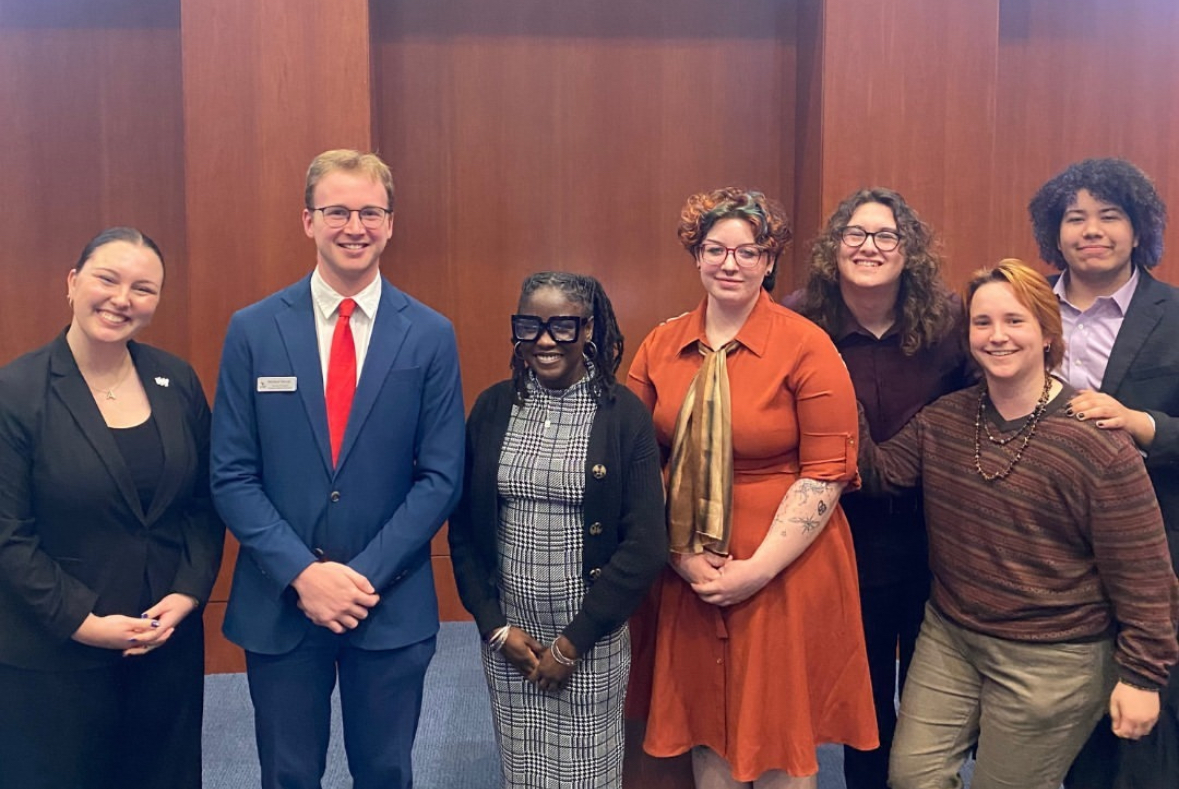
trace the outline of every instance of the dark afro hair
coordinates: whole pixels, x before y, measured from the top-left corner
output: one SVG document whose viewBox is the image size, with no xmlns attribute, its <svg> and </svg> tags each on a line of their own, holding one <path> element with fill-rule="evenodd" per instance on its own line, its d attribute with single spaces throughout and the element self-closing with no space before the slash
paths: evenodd
<svg viewBox="0 0 1179 789">
<path fill-rule="evenodd" d="M 1086 190 L 1097 199 L 1117 206 L 1126 213 L 1139 242 L 1132 252 L 1133 265 L 1150 270 L 1160 262 L 1163 251 L 1166 220 L 1166 207 L 1149 178 L 1136 166 L 1125 160 L 1113 158 L 1094 158 L 1074 163 L 1044 184 L 1030 201 L 1028 208 L 1041 257 L 1047 263 L 1063 271 L 1067 264 L 1058 246 L 1060 227 L 1064 214 L 1081 190 Z"/>
</svg>

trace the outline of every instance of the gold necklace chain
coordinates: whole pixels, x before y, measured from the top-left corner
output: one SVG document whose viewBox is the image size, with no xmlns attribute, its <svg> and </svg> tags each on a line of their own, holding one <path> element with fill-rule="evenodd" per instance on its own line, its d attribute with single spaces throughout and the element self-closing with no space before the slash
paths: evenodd
<svg viewBox="0 0 1179 789">
<path fill-rule="evenodd" d="M 1003 446 L 1024 433 L 1023 441 L 1004 469 L 993 473 L 983 470 L 981 462 L 981 438 L 984 423 L 984 409 L 987 393 L 985 388 L 980 392 L 975 422 L 974 463 L 977 473 L 987 482 L 1006 479 L 1022 458 L 1025 451 L 1034 436 L 1039 422 L 1045 412 L 1051 390 L 1052 378 L 1046 375 L 1043 391 L 1033 411 L 1017 432 L 1008 439 L 1000 441 L 994 439 L 987 428 L 987 436 L 993 443 Z"/>
<path fill-rule="evenodd" d="M 125 382 L 134 368 L 134 364 L 128 355 L 126 367 L 116 383 L 112 386 L 108 388 L 97 388 L 91 385 L 84 373 L 83 378 L 93 393 L 103 395 L 105 400 L 117 400 L 115 393 L 118 388 Z"/>
</svg>

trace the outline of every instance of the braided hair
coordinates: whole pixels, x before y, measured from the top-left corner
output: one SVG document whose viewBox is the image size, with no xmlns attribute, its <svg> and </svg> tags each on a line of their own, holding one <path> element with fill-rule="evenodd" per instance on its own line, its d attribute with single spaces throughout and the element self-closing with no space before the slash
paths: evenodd
<svg viewBox="0 0 1179 789">
<path fill-rule="evenodd" d="M 561 272 L 540 272 L 528 276 L 522 283 L 519 303 L 521 310 L 525 301 L 537 290 L 547 287 L 555 288 L 570 301 L 580 306 L 594 320 L 590 341 L 595 351 L 587 351 L 586 356 L 594 365 L 596 374 L 590 383 L 590 394 L 598 403 L 612 400 L 617 370 L 621 363 L 624 349 L 624 338 L 618 325 L 613 307 L 600 282 L 592 276 Z M 527 398 L 527 366 L 518 354 L 513 353 L 511 360 L 512 378 L 518 403 Z"/>
</svg>

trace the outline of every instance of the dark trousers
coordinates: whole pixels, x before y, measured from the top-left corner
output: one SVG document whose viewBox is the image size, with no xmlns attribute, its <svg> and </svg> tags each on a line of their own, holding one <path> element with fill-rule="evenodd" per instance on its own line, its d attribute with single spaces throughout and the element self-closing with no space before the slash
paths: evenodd
<svg viewBox="0 0 1179 789">
<path fill-rule="evenodd" d="M 143 656 L 123 658 L 105 667 L 77 671 L 39 671 L 0 665 L 0 789 L 163 789 L 201 789 L 201 733 L 203 702 L 203 626 L 198 612 L 187 618 L 165 645 Z"/>
<path fill-rule="evenodd" d="M 922 567 L 911 576 L 887 583 L 861 587 L 860 596 L 868 662 L 880 742 L 880 747 L 870 751 L 862 751 L 846 746 L 844 750 L 844 777 L 848 789 L 887 789 L 889 755 L 896 726 L 895 697 L 904 683 L 924 614 L 925 603 L 929 593 L 929 577 Z M 897 656 L 898 644 L 900 653 L 899 683 L 898 687 Z"/>
<path fill-rule="evenodd" d="M 338 676 L 345 748 L 354 789 L 412 789 L 411 753 L 421 707 L 425 671 L 435 651 L 435 638 L 393 650 L 365 650 L 349 646 L 347 635 L 339 636 L 316 626 L 296 649 L 278 656 L 247 652 L 247 675 L 255 713 L 255 726 L 263 789 L 319 789 L 325 769 L 330 730 L 331 697 Z"/>
<path fill-rule="evenodd" d="M 1179 669 L 1173 669 L 1167 687 L 1161 692 L 1160 717 L 1152 733 L 1136 742 L 1119 738 L 1112 733 L 1110 717 L 1107 715 L 1100 721 L 1070 769 L 1065 781 L 1066 789 L 1176 789 L 1179 785 Z"/>
</svg>

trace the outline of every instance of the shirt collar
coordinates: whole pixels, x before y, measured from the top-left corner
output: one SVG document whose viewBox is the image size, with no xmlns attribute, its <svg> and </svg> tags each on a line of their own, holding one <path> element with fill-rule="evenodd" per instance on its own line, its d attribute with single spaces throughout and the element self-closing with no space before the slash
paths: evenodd
<svg viewBox="0 0 1179 789">
<path fill-rule="evenodd" d="M 839 342 L 854 334 L 873 340 L 882 340 L 899 332 L 899 320 L 895 320 L 889 328 L 879 337 L 875 335 L 861 325 L 848 308 L 843 309 L 843 321 L 833 341 Z"/>
<path fill-rule="evenodd" d="M 1131 277 L 1117 290 L 1108 296 L 1099 297 L 1094 303 L 1104 300 L 1112 301 L 1117 307 L 1123 317 L 1129 309 L 1130 303 L 1137 288 L 1140 278 L 1139 268 L 1133 265 Z M 1067 283 L 1070 272 L 1065 270 L 1053 286 L 1053 291 L 1062 303 L 1076 309 L 1067 298 Z"/>
<path fill-rule="evenodd" d="M 767 291 L 762 288 L 751 312 L 733 340 L 759 357 L 763 356 L 769 344 L 769 337 L 773 322 L 772 301 Z M 705 319 L 708 300 L 706 296 L 694 311 L 688 317 L 678 349 L 680 354 L 689 349 L 695 350 L 697 342 L 708 345 L 705 329 Z"/>
<path fill-rule="evenodd" d="M 345 297 L 336 292 L 322 277 L 317 267 L 312 274 L 310 283 L 313 300 L 323 319 L 328 320 L 335 314 L 340 304 Z M 358 309 L 370 320 L 374 319 L 381 293 L 381 277 L 377 275 L 372 282 L 353 297 Z"/>
</svg>

